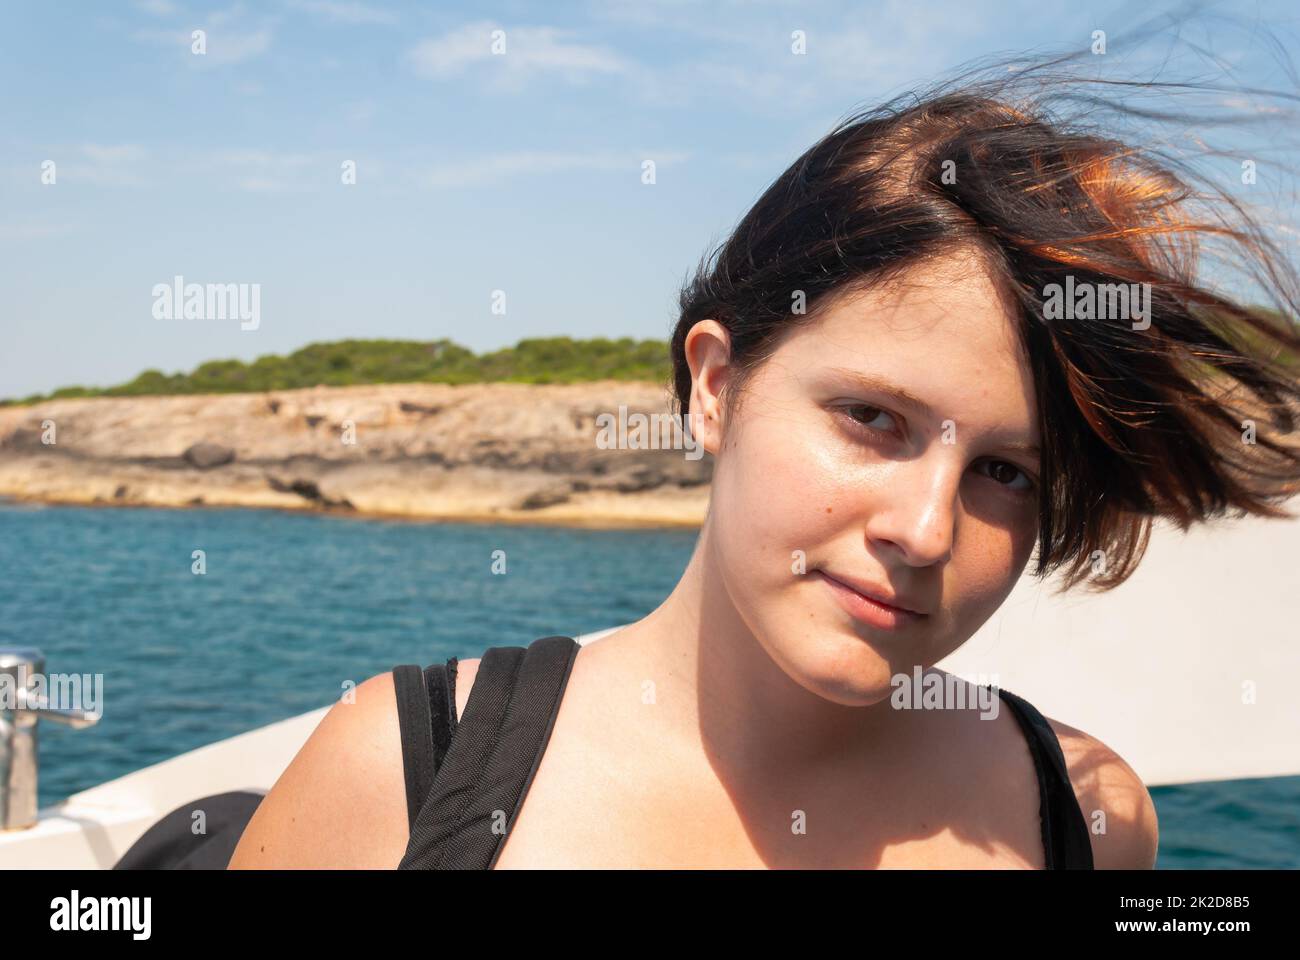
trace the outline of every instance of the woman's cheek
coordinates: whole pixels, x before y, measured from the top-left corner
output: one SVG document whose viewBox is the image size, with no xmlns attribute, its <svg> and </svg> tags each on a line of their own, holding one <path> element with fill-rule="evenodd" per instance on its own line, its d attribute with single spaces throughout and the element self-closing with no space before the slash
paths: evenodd
<svg viewBox="0 0 1300 960">
<path fill-rule="evenodd" d="M 790 431 L 788 419 L 757 417 L 745 425 L 744 437 L 728 453 L 731 459 L 715 471 L 713 502 L 718 511 L 716 534 L 722 538 L 732 594 L 762 609 L 771 603 L 785 604 L 788 590 L 801 590 L 796 582 L 802 556 L 805 568 L 817 560 L 825 543 L 832 539 L 842 511 L 836 507 L 828 514 L 838 492 L 813 443 L 801 433 Z"/>
<path fill-rule="evenodd" d="M 999 608 L 1015 586 L 1034 541 L 1017 529 L 979 523 L 968 518 L 963 537 L 955 549 L 945 577 L 944 595 L 953 599 L 955 636 L 969 638 Z"/>
<path fill-rule="evenodd" d="M 825 439 L 806 428 L 792 427 L 789 418 L 756 418 L 747 427 L 741 469 L 746 489 L 741 499 L 746 505 L 747 521 L 785 540 L 792 531 L 798 538 L 806 538 L 813 532 L 809 525 L 827 514 L 825 508 L 841 494 L 842 472 L 827 455 Z"/>
</svg>

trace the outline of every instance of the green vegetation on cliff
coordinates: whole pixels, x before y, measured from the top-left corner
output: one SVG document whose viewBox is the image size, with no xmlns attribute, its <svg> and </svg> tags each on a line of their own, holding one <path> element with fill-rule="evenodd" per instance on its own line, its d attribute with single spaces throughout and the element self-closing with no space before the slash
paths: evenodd
<svg viewBox="0 0 1300 960">
<path fill-rule="evenodd" d="M 430 342 L 394 340 L 349 340 L 310 344 L 287 356 L 265 355 L 250 363 L 237 360 L 208 361 L 188 373 L 167 374 L 149 369 L 127 384 L 106 388 L 67 387 L 18 400 L 2 400 L 0 404 L 27 403 L 70 397 L 125 396 L 252 392 L 313 387 L 387 383 L 430 382 L 460 384 L 499 381 L 531 383 L 572 383 L 604 379 L 667 382 L 671 369 L 667 342 L 655 340 L 551 337 L 520 340 L 518 345 L 479 355 L 446 339 Z"/>
</svg>

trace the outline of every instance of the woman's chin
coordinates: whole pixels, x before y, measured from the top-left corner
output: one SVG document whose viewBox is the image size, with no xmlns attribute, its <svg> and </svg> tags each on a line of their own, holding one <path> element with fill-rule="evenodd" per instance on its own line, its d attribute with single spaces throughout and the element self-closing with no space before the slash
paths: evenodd
<svg viewBox="0 0 1300 960">
<path fill-rule="evenodd" d="M 869 706 L 889 698 L 893 691 L 891 682 L 894 672 L 889 661 L 860 638 L 850 637 L 834 643 L 811 656 L 799 656 L 790 673 L 793 679 L 806 689 L 829 701 L 846 706 L 862 707 Z"/>
<path fill-rule="evenodd" d="M 808 689 L 826 700 L 843 706 L 860 708 L 872 706 L 888 700 L 894 689 L 887 684 L 879 686 L 846 686 L 840 681 L 833 685 L 821 684 L 815 686 L 804 684 Z"/>
</svg>

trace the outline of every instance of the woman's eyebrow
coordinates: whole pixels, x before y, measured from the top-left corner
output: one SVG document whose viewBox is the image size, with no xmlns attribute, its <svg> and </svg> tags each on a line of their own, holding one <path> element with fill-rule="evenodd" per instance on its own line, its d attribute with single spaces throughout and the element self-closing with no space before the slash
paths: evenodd
<svg viewBox="0 0 1300 960">
<path fill-rule="evenodd" d="M 913 394 L 905 388 L 882 376 L 842 367 L 830 367 L 829 373 L 850 380 L 863 389 L 890 394 L 928 418 L 937 419 L 937 414 L 929 404 Z"/>
<path fill-rule="evenodd" d="M 932 406 L 906 389 L 883 376 L 843 367 L 831 367 L 828 372 L 851 381 L 862 389 L 869 391 L 889 394 L 929 419 L 939 419 Z M 1020 453 L 1035 459 L 1041 458 L 1041 450 L 1038 444 L 1027 441 L 1013 440 L 997 444 L 1000 449 L 1010 452 Z"/>
<path fill-rule="evenodd" d="M 1012 441 L 999 444 L 999 449 L 1026 454 L 1035 458 L 1041 458 L 1041 449 L 1039 445 L 1031 442 L 1017 441 Z"/>
</svg>

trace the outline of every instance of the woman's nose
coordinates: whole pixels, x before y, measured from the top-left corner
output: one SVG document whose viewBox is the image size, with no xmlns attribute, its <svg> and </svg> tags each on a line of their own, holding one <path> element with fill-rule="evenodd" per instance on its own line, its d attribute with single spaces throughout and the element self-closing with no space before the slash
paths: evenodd
<svg viewBox="0 0 1300 960">
<path fill-rule="evenodd" d="M 955 536 L 955 524 L 962 472 L 956 467 L 927 462 L 925 457 L 896 464 L 899 468 L 884 485 L 866 528 L 868 543 L 897 553 L 902 561 L 912 566 L 928 566 L 946 562 L 950 558 Z"/>
</svg>

